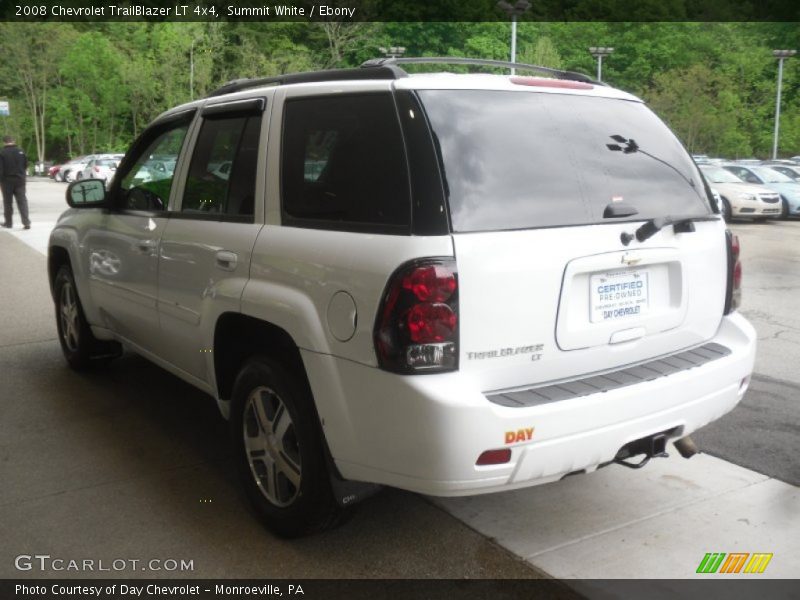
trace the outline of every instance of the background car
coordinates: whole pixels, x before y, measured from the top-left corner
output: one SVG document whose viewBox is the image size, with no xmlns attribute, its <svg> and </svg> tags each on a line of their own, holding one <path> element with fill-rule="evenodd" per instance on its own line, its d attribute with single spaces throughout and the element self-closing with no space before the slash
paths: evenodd
<svg viewBox="0 0 800 600">
<path fill-rule="evenodd" d="M 113 176 L 120 161 L 110 158 L 97 158 L 89 161 L 86 167 L 81 173 L 80 179 L 94 178 L 103 180 L 104 182 L 108 182 Z"/>
<path fill-rule="evenodd" d="M 769 167 L 735 164 L 730 164 L 723 167 L 746 182 L 764 186 L 779 194 L 781 199 L 781 217 L 785 218 L 791 215 L 800 215 L 800 183 L 796 182 L 789 177 Z"/>
<path fill-rule="evenodd" d="M 230 170 L 232 165 L 232 161 L 225 161 L 220 164 L 213 169 L 211 173 L 221 179 L 227 181 L 230 175 Z"/>
<path fill-rule="evenodd" d="M 66 162 L 61 166 L 55 177 L 56 181 L 66 181 L 68 182 L 74 180 L 75 176 L 75 170 L 82 167 L 88 159 L 89 157 L 81 156 Z"/>
<path fill-rule="evenodd" d="M 795 165 L 787 163 L 782 163 L 778 164 L 772 163 L 768 163 L 764 165 L 779 172 L 793 180 L 800 182 L 800 165 Z"/>
<path fill-rule="evenodd" d="M 744 217 L 757 219 L 776 218 L 781 216 L 780 195 L 763 186 L 748 184 L 743 181 L 733 173 L 716 165 L 706 165 L 700 164 L 699 168 L 708 181 L 710 186 L 720 194 L 720 211 L 727 222 L 734 218 Z"/>
<path fill-rule="evenodd" d="M 715 204 L 719 212 L 724 215 L 723 210 L 723 205 L 720 193 L 714 187 L 710 187 Z"/>
<path fill-rule="evenodd" d="M 64 164 L 59 172 L 61 178 L 56 177 L 58 181 L 62 181 L 71 182 L 75 180 L 83 179 L 87 177 L 86 171 L 87 167 L 92 160 L 103 159 L 112 159 L 118 162 L 125 156 L 123 154 L 115 153 L 106 153 L 102 154 L 92 154 L 78 157 Z"/>
</svg>

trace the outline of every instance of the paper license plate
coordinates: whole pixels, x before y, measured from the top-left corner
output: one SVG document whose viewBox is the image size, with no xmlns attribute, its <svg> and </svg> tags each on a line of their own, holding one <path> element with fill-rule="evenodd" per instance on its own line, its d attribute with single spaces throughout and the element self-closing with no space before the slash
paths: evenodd
<svg viewBox="0 0 800 600">
<path fill-rule="evenodd" d="M 633 270 L 617 271 L 593 274 L 590 278 L 590 319 L 591 323 L 608 322 L 640 316 L 648 312 L 649 304 L 649 286 L 647 269 L 637 269 Z"/>
</svg>

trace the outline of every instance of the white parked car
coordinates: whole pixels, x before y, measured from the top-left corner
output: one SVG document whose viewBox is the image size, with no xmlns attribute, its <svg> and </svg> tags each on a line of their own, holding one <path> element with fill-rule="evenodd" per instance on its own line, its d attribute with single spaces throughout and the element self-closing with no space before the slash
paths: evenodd
<svg viewBox="0 0 800 600">
<path fill-rule="evenodd" d="M 68 182 L 75 181 L 77 172 L 82 172 L 86 165 L 90 159 L 90 157 L 84 156 L 82 157 L 78 157 L 69 161 L 63 165 L 56 175 L 56 181 Z"/>
<path fill-rule="evenodd" d="M 108 191 L 96 179 L 73 183 L 67 192 L 71 208 L 62 215 L 50 238 L 48 264 L 61 345 L 68 364 L 77 369 L 106 360 L 126 346 L 213 396 L 230 423 L 235 457 L 245 491 L 267 526 L 290 537 L 324 529 L 381 484 L 439 496 L 484 494 L 537 485 L 616 463 L 638 466 L 665 453 L 668 441 L 690 456 L 689 434 L 733 409 L 747 389 L 755 358 L 756 332 L 738 311 L 741 277 L 738 240 L 728 232 L 693 161 L 669 129 L 636 97 L 575 74 L 515 64 L 551 77 L 451 74 L 407 75 L 396 60 L 380 59 L 352 69 L 235 82 L 200 100 L 174 108 L 157 118 L 133 145 Z M 134 176 L 149 159 L 177 149 L 181 151 L 169 178 L 142 182 Z M 212 172 L 227 160 L 233 165 L 227 182 Z"/>
<path fill-rule="evenodd" d="M 800 215 L 800 184 L 790 177 L 767 166 L 734 164 L 724 164 L 724 168 L 748 183 L 758 185 L 768 189 L 779 198 L 781 209 L 779 215 L 783 218 Z"/>
<path fill-rule="evenodd" d="M 89 161 L 84 169 L 81 173 L 80 179 L 87 179 L 92 178 L 101 180 L 107 182 L 114 176 L 120 160 L 109 158 L 96 158 Z"/>
<path fill-rule="evenodd" d="M 761 185 L 747 183 L 725 168 L 713 165 L 700 165 L 700 169 L 712 187 L 720 194 L 722 206 L 721 211 L 727 221 L 733 218 L 750 218 L 754 219 L 779 218 L 782 213 L 782 207 L 780 195 L 772 190 Z"/>
</svg>

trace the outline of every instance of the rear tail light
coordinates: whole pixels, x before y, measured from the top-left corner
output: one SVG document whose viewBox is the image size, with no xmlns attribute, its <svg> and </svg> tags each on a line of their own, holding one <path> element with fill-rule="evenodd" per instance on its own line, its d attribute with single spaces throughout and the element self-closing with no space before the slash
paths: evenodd
<svg viewBox="0 0 800 600">
<path fill-rule="evenodd" d="M 390 371 L 402 373 L 437 372 L 456 370 L 458 366 L 458 283 L 455 261 L 451 258 L 419 260 L 404 264 L 390 278 L 379 309 L 374 332 L 374 341 L 380 367 Z"/>
<path fill-rule="evenodd" d="M 742 267 L 740 259 L 740 245 L 739 238 L 729 230 L 726 230 L 728 265 L 728 276 L 725 307 L 724 314 L 728 314 L 734 311 L 740 306 L 741 302 Z"/>
</svg>

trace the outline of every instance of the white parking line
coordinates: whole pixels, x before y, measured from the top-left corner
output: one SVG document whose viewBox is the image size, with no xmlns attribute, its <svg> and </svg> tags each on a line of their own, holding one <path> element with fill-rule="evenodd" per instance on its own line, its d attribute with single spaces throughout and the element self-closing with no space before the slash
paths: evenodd
<svg viewBox="0 0 800 600">
<path fill-rule="evenodd" d="M 653 459 L 645 469 L 634 471 L 615 465 L 588 475 L 572 476 L 560 482 L 512 492 L 464 498 L 438 499 L 432 500 L 466 524 L 552 576 L 561 579 L 665 578 L 754 577 L 749 575 L 696 574 L 705 553 L 773 553 L 765 572 L 755 577 L 794 578 L 800 576 L 800 501 L 799 488 L 702 453 L 686 461 L 674 452 L 669 459 Z"/>
</svg>

